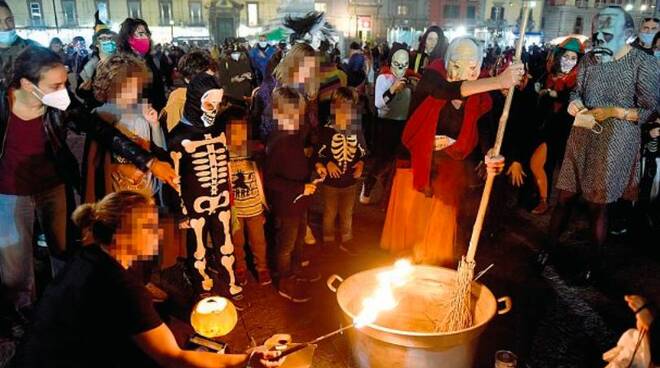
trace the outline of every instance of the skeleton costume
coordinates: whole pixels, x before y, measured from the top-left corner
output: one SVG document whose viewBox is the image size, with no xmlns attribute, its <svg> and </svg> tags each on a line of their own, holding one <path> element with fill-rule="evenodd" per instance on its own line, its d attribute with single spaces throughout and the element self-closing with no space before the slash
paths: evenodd
<svg viewBox="0 0 660 368">
<path fill-rule="evenodd" d="M 413 249 L 415 262 L 435 264 L 452 265 L 457 251 L 454 247 L 458 233 L 457 219 L 465 190 L 473 176 L 474 164 L 466 158 L 473 152 L 479 142 L 487 139 L 479 137 L 478 120 L 490 110 L 492 103 L 489 94 L 483 93 L 461 99 L 460 88 L 444 98 L 437 98 L 438 93 L 430 93 L 411 116 L 403 133 L 402 142 L 410 151 L 412 169 L 397 169 L 381 241 L 381 247 L 396 253 Z M 449 81 L 475 80 L 479 76 L 481 64 L 481 51 L 479 45 L 472 38 L 457 38 L 449 45 L 446 63 L 438 59 L 429 65 L 425 74 L 436 74 Z"/>
<path fill-rule="evenodd" d="M 322 191 L 324 198 L 323 227 L 323 234 L 324 242 L 335 242 L 335 223 L 337 215 L 339 215 L 341 238 L 342 243 L 349 241 L 353 238 L 352 229 L 352 215 L 355 201 L 356 180 L 353 176 L 355 170 L 353 166 L 364 159 L 366 152 L 360 135 L 350 130 L 342 132 L 335 127 L 323 127 L 319 133 L 319 144 L 315 151 L 315 162 L 321 163 L 326 167 L 331 162 L 340 169 L 341 174 L 338 178 L 326 177 L 322 187 Z"/>
<path fill-rule="evenodd" d="M 390 67 L 383 67 L 376 81 L 375 90 L 375 106 L 378 112 L 378 117 L 376 121 L 374 151 L 374 164 L 365 180 L 360 197 L 360 201 L 365 204 L 370 203 L 371 192 L 377 181 L 377 177 L 384 173 L 393 161 L 401 143 L 401 136 L 404 126 L 409 114 L 409 108 L 412 92 L 412 87 L 409 83 L 401 90 L 393 94 L 390 89 L 395 82 L 404 79 L 408 80 L 419 77 L 409 68 L 409 54 L 404 44 L 394 43 L 390 52 Z"/>
<path fill-rule="evenodd" d="M 236 283 L 233 268 L 235 260 L 234 249 L 230 234 L 231 217 L 230 200 L 229 156 L 224 131 L 224 124 L 219 124 L 216 119 L 216 114 L 223 96 L 223 91 L 213 76 L 202 73 L 192 79 L 188 87 L 182 122 L 171 132 L 170 154 L 174 162 L 175 169 L 181 178 L 181 187 L 180 196 L 183 215 L 189 220 L 188 241 L 188 265 L 194 288 L 198 293 L 210 292 L 214 285 L 221 294 L 231 296 L 239 294 L 242 290 Z M 207 247 L 209 235 L 211 240 L 211 249 Z M 220 285 L 214 284 L 214 280 L 221 280 Z"/>
</svg>

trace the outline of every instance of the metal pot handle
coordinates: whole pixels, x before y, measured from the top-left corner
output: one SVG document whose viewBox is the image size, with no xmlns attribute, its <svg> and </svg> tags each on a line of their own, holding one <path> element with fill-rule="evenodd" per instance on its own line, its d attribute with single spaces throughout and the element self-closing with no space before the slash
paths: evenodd
<svg viewBox="0 0 660 368">
<path fill-rule="evenodd" d="M 503 303 L 504 305 L 503 309 L 498 309 L 497 312 L 498 315 L 502 315 L 506 314 L 511 311 L 512 307 L 512 300 L 509 296 L 505 296 L 497 299 L 498 304 Z"/>
<path fill-rule="evenodd" d="M 332 292 L 336 293 L 337 291 L 337 287 L 334 286 L 334 284 L 337 280 L 338 281 L 341 283 L 345 280 L 344 279 L 338 275 L 334 274 L 327 279 L 327 286 Z"/>
</svg>

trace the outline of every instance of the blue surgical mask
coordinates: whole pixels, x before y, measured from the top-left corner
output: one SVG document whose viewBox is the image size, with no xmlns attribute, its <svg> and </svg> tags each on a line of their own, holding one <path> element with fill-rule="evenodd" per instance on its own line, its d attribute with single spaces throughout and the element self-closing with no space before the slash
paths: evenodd
<svg viewBox="0 0 660 368">
<path fill-rule="evenodd" d="M 660 60 L 660 50 L 655 50 L 654 53 L 654 57 L 655 55 L 656 59 Z"/>
<path fill-rule="evenodd" d="M 114 55 L 117 49 L 116 42 L 113 40 L 103 40 L 105 41 L 100 41 L 100 44 L 102 52 L 107 55 Z"/>
<path fill-rule="evenodd" d="M 5 31 L 0 31 L 0 44 L 6 45 L 10 45 L 14 43 L 18 37 L 15 29 L 11 29 L 13 30 Z"/>
<path fill-rule="evenodd" d="M 643 32 L 639 33 L 639 38 L 641 42 L 645 45 L 649 45 L 652 43 L 653 39 L 655 36 L 655 32 Z"/>
</svg>

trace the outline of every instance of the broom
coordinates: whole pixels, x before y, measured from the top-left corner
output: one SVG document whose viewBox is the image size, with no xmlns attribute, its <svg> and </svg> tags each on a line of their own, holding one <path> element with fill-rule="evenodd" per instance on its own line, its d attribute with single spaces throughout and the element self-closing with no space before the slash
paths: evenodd
<svg viewBox="0 0 660 368">
<path fill-rule="evenodd" d="M 450 292 L 448 307 L 448 312 L 439 327 L 441 332 L 451 332 L 460 330 L 470 327 L 473 323 L 471 289 L 475 265 L 475 256 L 494 181 L 495 175 L 489 172 L 486 181 L 471 237 L 467 254 L 459 263 L 455 286 Z M 513 97 L 515 86 L 511 86 L 508 92 L 499 122 L 495 144 L 492 151 L 492 157 L 499 155 Z M 523 1 L 523 17 L 520 32 L 519 42 L 516 48 L 514 60 L 520 62 L 528 19 L 531 2 Z"/>
</svg>

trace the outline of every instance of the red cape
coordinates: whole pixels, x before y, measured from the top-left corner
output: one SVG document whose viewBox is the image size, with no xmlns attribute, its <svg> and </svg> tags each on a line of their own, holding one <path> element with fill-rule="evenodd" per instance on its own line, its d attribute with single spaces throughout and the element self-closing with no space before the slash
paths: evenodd
<svg viewBox="0 0 660 368">
<path fill-rule="evenodd" d="M 402 142 L 409 150 L 411 154 L 411 161 L 413 172 L 413 184 L 416 189 L 421 190 L 429 184 L 432 158 L 434 147 L 435 136 L 439 115 L 448 100 L 442 100 L 429 96 L 419 106 L 410 117 L 405 127 L 402 138 Z M 492 102 L 488 93 L 469 96 L 465 102 L 463 123 L 458 137 L 455 143 L 444 150 L 453 160 L 462 160 L 470 154 L 478 143 L 478 131 L 477 120 L 492 108 Z M 442 77 L 446 79 L 446 71 L 444 67 L 444 61 L 437 59 L 430 64 L 427 68 L 439 73 Z"/>
</svg>

